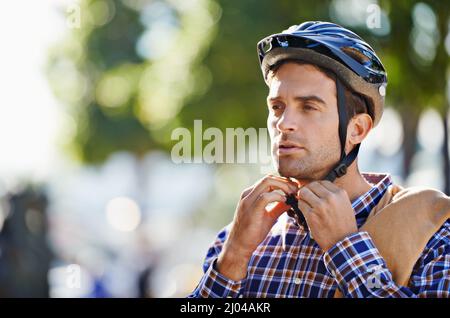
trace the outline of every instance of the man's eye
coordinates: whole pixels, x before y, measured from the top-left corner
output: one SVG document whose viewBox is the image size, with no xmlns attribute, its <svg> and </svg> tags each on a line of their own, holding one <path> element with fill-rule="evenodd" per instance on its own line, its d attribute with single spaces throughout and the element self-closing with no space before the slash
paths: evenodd
<svg viewBox="0 0 450 318">
<path fill-rule="evenodd" d="M 277 105 L 273 105 L 271 106 L 272 110 L 277 110 L 281 109 L 281 106 Z"/>
<path fill-rule="evenodd" d="M 304 105 L 303 109 L 304 107 L 304 109 L 309 111 L 314 110 L 316 110 L 316 108 L 310 105 Z"/>
</svg>

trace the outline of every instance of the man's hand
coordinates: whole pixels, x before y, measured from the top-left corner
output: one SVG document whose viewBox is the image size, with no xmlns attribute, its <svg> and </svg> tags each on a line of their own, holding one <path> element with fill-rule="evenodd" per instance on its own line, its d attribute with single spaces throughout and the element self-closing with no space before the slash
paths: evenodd
<svg viewBox="0 0 450 318">
<path fill-rule="evenodd" d="M 248 263 L 253 253 L 259 244 L 264 240 L 277 219 L 281 214 L 290 209 L 290 206 L 284 203 L 288 194 L 295 193 L 298 189 L 297 185 L 293 182 L 286 178 L 269 175 L 262 179 L 253 186 L 245 190 L 242 194 L 236 209 L 234 218 L 230 232 L 222 251 L 218 258 L 217 266 L 220 273 L 229 278 L 235 280 L 243 279 L 246 275 Z M 266 207 L 271 203 L 277 203 L 268 210 Z M 283 194 L 273 190 L 280 190 L 285 193 Z"/>
<path fill-rule="evenodd" d="M 357 226 L 354 211 L 346 191 L 338 187 L 329 181 L 323 180 L 321 181 L 315 181 L 308 184 L 299 189 L 297 193 L 298 197 L 298 207 L 302 212 L 307 222 L 313 238 L 325 252 L 339 241 L 351 234 L 357 232 Z"/>
</svg>

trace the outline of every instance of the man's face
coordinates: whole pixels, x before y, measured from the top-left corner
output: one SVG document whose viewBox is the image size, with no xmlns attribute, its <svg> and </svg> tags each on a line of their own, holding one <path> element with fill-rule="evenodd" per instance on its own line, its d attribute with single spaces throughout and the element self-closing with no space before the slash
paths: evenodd
<svg viewBox="0 0 450 318">
<path fill-rule="evenodd" d="M 281 176 L 294 177 L 300 180 L 314 180 L 323 179 L 339 160 L 340 156 L 340 143 L 338 135 L 338 115 L 335 82 L 313 66 L 308 64 L 301 65 L 289 62 L 281 66 L 271 80 L 269 94 L 267 100 L 269 111 L 267 122 L 272 144 L 272 155 L 276 168 Z"/>
</svg>

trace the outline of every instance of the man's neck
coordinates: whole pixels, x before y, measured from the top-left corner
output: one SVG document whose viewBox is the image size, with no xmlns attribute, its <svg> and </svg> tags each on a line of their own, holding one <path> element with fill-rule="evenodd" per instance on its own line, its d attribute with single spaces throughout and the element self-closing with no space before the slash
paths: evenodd
<svg viewBox="0 0 450 318">
<path fill-rule="evenodd" d="M 336 179 L 335 184 L 346 191 L 351 202 L 352 202 L 359 197 L 371 189 L 373 185 L 370 184 L 361 174 L 355 167 L 351 167 L 353 168 L 348 170 L 347 174 L 340 178 Z"/>
</svg>

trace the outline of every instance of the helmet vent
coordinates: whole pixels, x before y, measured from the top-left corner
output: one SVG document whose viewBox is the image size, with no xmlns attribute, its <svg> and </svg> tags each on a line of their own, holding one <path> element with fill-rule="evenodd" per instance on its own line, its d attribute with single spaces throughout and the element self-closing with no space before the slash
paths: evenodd
<svg viewBox="0 0 450 318">
<path fill-rule="evenodd" d="M 342 47 L 341 50 L 348 55 L 357 61 L 362 64 L 364 64 L 370 61 L 370 58 L 365 55 L 358 50 L 352 47 Z"/>
</svg>

